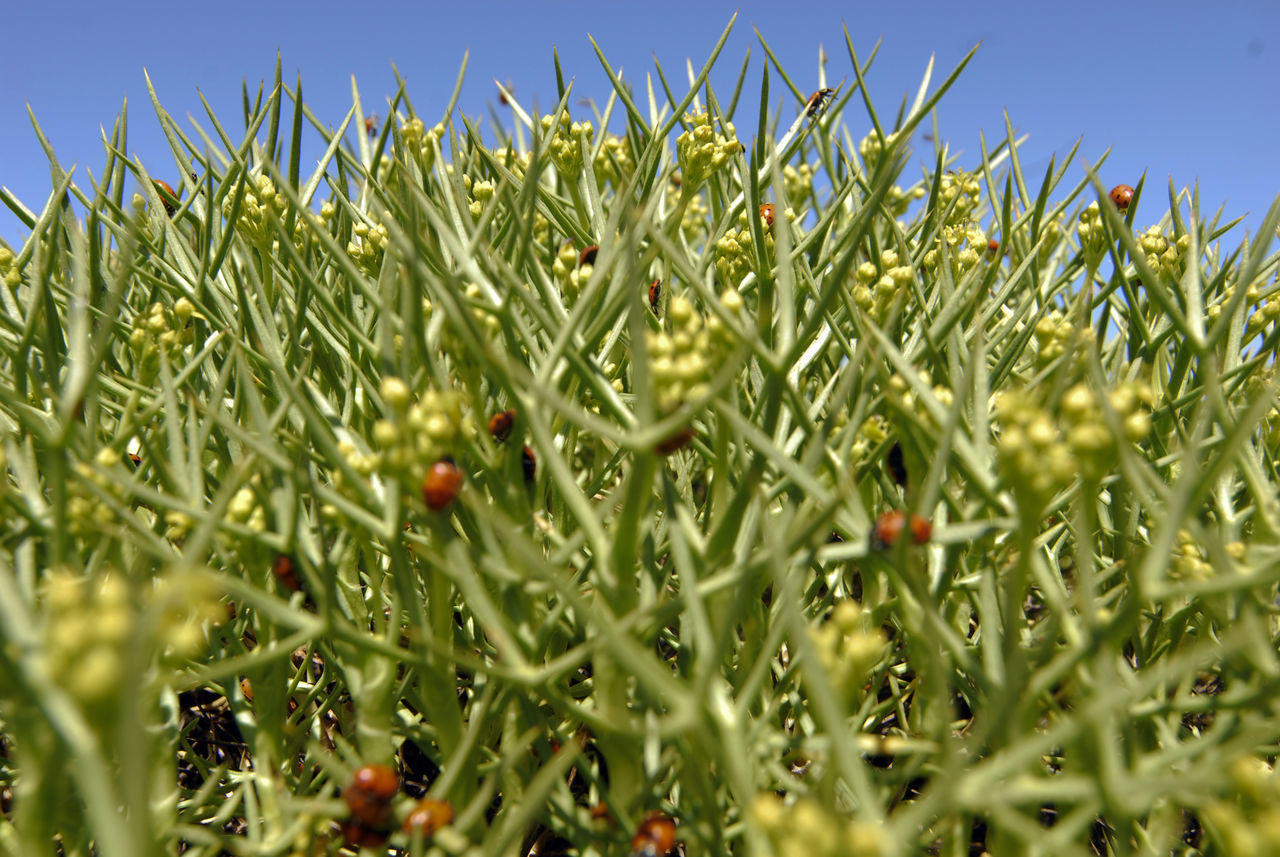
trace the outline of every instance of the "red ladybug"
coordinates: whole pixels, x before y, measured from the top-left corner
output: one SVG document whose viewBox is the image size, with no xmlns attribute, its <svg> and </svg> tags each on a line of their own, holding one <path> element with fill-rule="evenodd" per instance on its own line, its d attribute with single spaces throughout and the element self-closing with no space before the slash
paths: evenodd
<svg viewBox="0 0 1280 857">
<path fill-rule="evenodd" d="M 536 474 L 536 457 L 533 451 L 529 446 L 525 445 L 522 450 L 521 455 L 521 462 L 524 479 L 527 483 L 533 482 Z"/>
<path fill-rule="evenodd" d="M 174 203 L 177 199 L 178 195 L 170 185 L 163 180 L 153 179 L 153 184 L 155 185 L 164 207 L 167 214 L 172 217 L 176 210 Z"/>
<path fill-rule="evenodd" d="M 579 260 L 579 267 L 590 264 L 594 264 L 599 249 L 599 245 L 592 245 L 582 249 Z"/>
<path fill-rule="evenodd" d="M 657 811 L 651 811 L 644 816 L 631 843 L 631 857 L 663 857 L 675 847 L 677 827 L 673 819 L 664 813 Z"/>
<path fill-rule="evenodd" d="M 655 452 L 662 456 L 667 456 L 683 448 L 692 440 L 695 435 L 694 430 L 690 427 L 686 427 L 673 434 L 655 446 Z"/>
<path fill-rule="evenodd" d="M 378 132 L 378 116 L 374 114 L 364 119 L 364 125 L 367 136 L 371 138 L 376 137 Z"/>
<path fill-rule="evenodd" d="M 391 813 L 391 802 L 399 789 L 399 778 L 395 771 L 386 765 L 376 764 L 367 764 L 358 769 L 353 775 L 351 782 L 343 793 L 343 798 L 351 813 L 352 821 L 375 832 L 385 829 Z"/>
<path fill-rule="evenodd" d="M 834 95 L 834 90 L 829 88 L 823 88 L 812 94 L 808 99 L 805 106 L 805 115 L 809 117 L 815 117 L 821 114 L 830 100 Z"/>
<path fill-rule="evenodd" d="M 134 453 L 127 453 L 127 457 L 134 468 L 136 468 L 141 465 L 142 460 L 140 456 Z"/>
<path fill-rule="evenodd" d="M 302 585 L 295 566 L 294 560 L 288 554 L 279 554 L 273 564 L 273 574 L 282 586 L 292 592 L 298 592 L 302 590 Z"/>
<path fill-rule="evenodd" d="M 451 823 L 454 817 L 454 811 L 451 803 L 446 800 L 437 799 L 428 797 L 421 800 L 413 809 L 405 819 L 402 826 L 403 831 L 411 834 L 415 831 L 420 830 L 424 839 L 430 839 L 438 830 Z"/>
<path fill-rule="evenodd" d="M 446 457 L 433 464 L 424 479 L 422 489 L 424 501 L 431 511 L 441 511 L 453 502 L 460 490 L 464 479 L 462 472 L 452 460 Z"/>
<path fill-rule="evenodd" d="M 514 423 L 516 412 L 513 408 L 493 414 L 488 423 L 488 430 L 491 436 L 498 442 L 504 442 L 508 439 Z"/>
<path fill-rule="evenodd" d="M 993 237 L 988 240 L 987 249 L 989 253 L 996 253 L 999 249 L 1000 244 L 998 239 Z"/>
<path fill-rule="evenodd" d="M 900 510 L 892 510 L 882 514 L 877 520 L 872 530 L 871 539 L 872 550 L 882 550 L 897 542 L 909 524 L 913 544 L 920 545 L 929 541 L 932 533 L 931 523 L 926 519 L 917 515 L 911 515 L 909 522 L 906 514 Z"/>
<path fill-rule="evenodd" d="M 659 277 L 651 283 L 648 290 L 649 302 L 655 315 L 658 315 L 661 301 L 662 281 Z"/>
<path fill-rule="evenodd" d="M 767 226 L 772 226 L 775 218 L 775 206 L 771 203 L 764 203 L 759 206 L 759 215 L 765 222 Z"/>
<path fill-rule="evenodd" d="M 1122 212 L 1128 209 L 1134 193 L 1133 188 L 1127 185 L 1121 184 L 1113 188 L 1109 193 L 1109 197 L 1113 204 Z"/>
</svg>

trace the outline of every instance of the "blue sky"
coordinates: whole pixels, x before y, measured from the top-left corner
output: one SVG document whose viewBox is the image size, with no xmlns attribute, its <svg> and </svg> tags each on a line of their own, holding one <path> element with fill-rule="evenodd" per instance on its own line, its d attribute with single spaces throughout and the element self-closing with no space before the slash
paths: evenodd
<svg viewBox="0 0 1280 857">
<path fill-rule="evenodd" d="M 149 71 L 163 105 L 175 118 L 194 116 L 209 129 L 197 92 L 202 92 L 226 126 L 239 124 L 241 81 L 270 80 L 279 50 L 287 83 L 302 75 L 304 99 L 321 119 L 337 124 L 351 106 L 350 79 L 355 74 L 366 109 L 385 115 L 385 99 L 394 92 L 393 61 L 406 78 L 413 105 L 426 119 L 442 115 L 466 50 L 471 54 L 460 108 L 469 115 L 485 115 L 496 93 L 492 80 L 513 81 L 518 99 L 549 109 L 555 103 L 554 46 L 578 96 L 604 100 L 609 87 L 587 36 L 593 35 L 611 61 L 642 90 L 656 55 L 673 83 L 683 82 L 686 57 L 701 65 L 735 9 L 739 17 L 711 82 L 725 100 L 747 50 L 752 54 L 744 101 L 756 102 L 764 53 L 754 31 L 758 29 L 800 88 L 816 89 L 819 44 L 826 48 L 829 80 L 853 79 L 842 36 L 845 25 L 861 58 L 883 41 L 867 82 L 879 111 L 892 115 L 904 94 L 915 91 L 930 54 L 936 54 L 939 80 L 978 41 L 983 47 L 939 108 L 942 137 L 964 153 L 959 166 L 973 166 L 982 129 L 990 140 L 1003 137 L 1004 110 L 1029 138 L 1022 150 L 1024 169 L 1038 181 L 1052 154 L 1064 155 L 1078 136 L 1085 139 L 1079 154 L 1093 162 L 1110 146 L 1103 184 L 1134 183 L 1147 171 L 1148 202 L 1138 216 L 1140 226 L 1157 220 L 1169 177 L 1180 188 L 1199 180 L 1203 209 L 1225 203 L 1225 214 L 1255 228 L 1280 188 L 1280 2 L 1160 3 L 1133 2 L 833 3 L 558 3 L 291 2 L 147 3 L 126 2 L 9 3 L 0 69 L 0 182 L 34 211 L 42 208 L 50 190 L 49 168 L 26 115 L 29 103 L 64 167 L 74 164 L 81 186 L 104 165 L 100 126 L 110 129 L 125 97 L 129 104 L 129 149 L 154 176 L 175 182 L 175 166 L 147 97 L 143 69 Z M 0 236 L 15 246 L 26 236 L 16 217 L 0 207 Z M 868 127 L 854 102 L 844 116 L 856 140 Z M 754 123 L 739 117 L 740 134 L 748 138 Z"/>
</svg>

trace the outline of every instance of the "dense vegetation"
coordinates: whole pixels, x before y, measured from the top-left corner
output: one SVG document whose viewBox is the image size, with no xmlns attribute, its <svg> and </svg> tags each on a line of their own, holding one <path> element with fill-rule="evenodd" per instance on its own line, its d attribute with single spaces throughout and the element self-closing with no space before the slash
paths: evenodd
<svg viewBox="0 0 1280 857">
<path fill-rule="evenodd" d="M 1078 186 L 1063 185 L 1074 149 L 1039 176 L 1024 175 L 1012 131 L 959 162 L 935 125 L 933 108 L 961 69 L 881 115 L 865 97 L 866 61 L 848 50 L 849 84 L 792 80 L 774 61 L 744 65 L 727 100 L 706 82 L 724 39 L 686 83 L 657 74 L 642 94 L 612 72 L 615 93 L 588 117 L 568 86 L 550 115 L 533 117 L 505 89 L 489 123 L 397 94 L 376 118 L 358 100 L 335 129 L 305 108 L 300 83 L 245 94 L 242 131 L 209 117 L 190 134 L 155 103 L 175 164 L 130 159 L 121 114 L 98 176 L 65 174 L 48 145 L 54 193 L 39 212 L 3 196 L 30 232 L 21 247 L 0 247 L 0 499 L 6 524 L 0 549 L 0 849 L 12 855 L 314 855 L 350 848 L 485 855 L 664 853 L 769 855 L 1274 853 L 1280 846 L 1277 582 L 1280 578 L 1280 423 L 1273 375 L 1280 309 L 1275 205 L 1256 236 L 1201 212 L 1197 196 L 1093 167 Z M 327 147 L 315 171 L 302 170 L 303 147 L 318 134 Z"/>
</svg>

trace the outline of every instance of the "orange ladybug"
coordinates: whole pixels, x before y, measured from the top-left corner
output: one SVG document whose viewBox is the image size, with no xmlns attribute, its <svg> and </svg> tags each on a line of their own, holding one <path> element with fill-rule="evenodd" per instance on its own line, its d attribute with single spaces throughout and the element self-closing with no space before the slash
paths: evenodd
<svg viewBox="0 0 1280 857">
<path fill-rule="evenodd" d="M 298 592 L 302 590 L 302 585 L 295 566 L 294 560 L 288 554 L 279 554 L 273 564 L 273 574 L 283 587 L 293 592 Z"/>
<path fill-rule="evenodd" d="M 835 91 L 829 88 L 823 88 L 812 94 L 808 99 L 805 106 L 805 115 L 809 117 L 815 117 L 821 114 L 831 99 L 834 95 Z"/>
<path fill-rule="evenodd" d="M 677 826 L 671 817 L 659 811 L 651 811 L 644 816 L 631 843 L 631 857 L 663 857 L 675 847 Z"/>
<path fill-rule="evenodd" d="M 250 681 L 247 677 L 240 680 L 240 688 L 245 700 L 252 703 L 254 696 L 252 686 Z"/>
<path fill-rule="evenodd" d="M 988 252 L 994 254 L 999 250 L 1000 244 L 999 240 L 993 237 L 989 239 L 987 246 Z"/>
<path fill-rule="evenodd" d="M 581 250 L 579 261 L 579 267 L 590 264 L 594 264 L 599 249 L 599 245 L 591 245 Z"/>
<path fill-rule="evenodd" d="M 441 511 L 453 502 L 460 490 L 464 479 L 462 472 L 452 460 L 446 457 L 432 465 L 423 481 L 422 490 L 424 501 L 431 511 Z"/>
<path fill-rule="evenodd" d="M 775 206 L 771 203 L 764 203 L 759 206 L 759 215 L 765 222 L 767 226 L 772 226 L 775 218 Z"/>
<path fill-rule="evenodd" d="M 661 300 L 662 284 L 661 278 L 657 278 L 651 283 L 648 291 L 649 303 L 656 317 L 659 313 L 659 309 Z"/>
<path fill-rule="evenodd" d="M 391 812 L 391 802 L 399 789 L 399 777 L 393 769 L 383 764 L 366 764 L 353 773 L 351 782 L 343 793 L 343 798 L 351 813 L 352 821 L 366 828 L 376 831 L 386 828 Z"/>
<path fill-rule="evenodd" d="M 405 819 L 402 826 L 403 831 L 410 834 L 416 831 L 421 831 L 424 840 L 429 839 L 439 830 L 452 822 L 455 813 L 450 801 L 427 797 L 422 799 L 413 809 Z"/>
<path fill-rule="evenodd" d="M 897 542 L 904 530 L 909 527 L 913 544 L 920 545 L 928 542 L 932 534 L 932 524 L 926 519 L 917 515 L 911 515 L 909 520 L 905 513 L 900 510 L 892 510 L 882 514 L 876 521 L 871 534 L 871 549 L 882 550 Z"/>
<path fill-rule="evenodd" d="M 1113 188 L 1109 193 L 1109 198 L 1120 212 L 1126 211 L 1130 204 L 1134 193 L 1133 188 L 1127 185 L 1121 184 Z"/>
<path fill-rule="evenodd" d="M 695 435 L 694 431 L 691 427 L 687 427 L 678 431 L 655 446 L 655 452 L 662 456 L 667 456 L 686 446 L 692 440 Z"/>
<path fill-rule="evenodd" d="M 525 445 L 522 450 L 521 459 L 522 469 L 524 478 L 527 483 L 534 481 L 536 473 L 536 457 L 533 451 L 529 446 Z"/>
<path fill-rule="evenodd" d="M 162 180 L 156 179 L 152 179 L 154 185 L 155 185 L 166 212 L 168 216 L 172 217 L 176 211 L 174 203 L 177 199 L 178 195 L 168 183 Z"/>
<path fill-rule="evenodd" d="M 131 452 L 127 453 L 127 457 L 134 468 L 136 468 L 142 464 L 142 458 L 138 455 Z"/>
<path fill-rule="evenodd" d="M 488 430 L 491 436 L 498 442 L 504 442 L 508 439 L 514 423 L 516 412 L 513 408 L 493 414 L 488 423 Z"/>
</svg>

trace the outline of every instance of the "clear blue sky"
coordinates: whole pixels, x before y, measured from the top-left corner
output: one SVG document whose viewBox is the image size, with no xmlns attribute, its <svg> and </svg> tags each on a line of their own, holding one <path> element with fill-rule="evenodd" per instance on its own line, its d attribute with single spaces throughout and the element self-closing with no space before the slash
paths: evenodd
<svg viewBox="0 0 1280 857">
<path fill-rule="evenodd" d="M 26 115 L 29 103 L 65 168 L 75 163 L 78 184 L 88 187 L 86 167 L 98 176 L 104 162 L 100 126 L 110 129 L 126 96 L 130 109 L 129 149 L 153 175 L 175 182 L 176 169 L 147 98 L 143 69 L 148 69 L 164 107 L 178 119 L 191 115 L 208 128 L 197 90 L 202 91 L 226 126 L 239 124 L 241 81 L 270 80 L 278 50 L 288 83 L 301 73 L 304 99 L 321 119 L 337 124 L 350 106 L 350 78 L 355 74 L 366 109 L 385 115 L 385 99 L 396 89 L 390 63 L 401 70 L 418 113 L 431 119 L 443 112 L 465 50 L 471 58 L 460 108 L 469 115 L 484 115 L 495 94 L 492 79 L 514 81 L 518 99 L 550 108 L 555 103 L 554 46 L 577 94 L 603 101 L 608 85 L 588 39 L 590 33 L 640 90 L 655 54 L 674 83 L 683 83 L 685 58 L 700 66 L 735 9 L 740 14 L 712 83 L 726 99 L 745 53 L 752 52 L 745 102 L 755 104 L 764 54 L 753 28 L 763 34 L 799 87 L 816 89 L 818 44 L 827 51 L 829 79 L 852 77 L 841 28 L 846 23 L 860 57 L 884 40 L 868 82 L 878 108 L 892 115 L 904 93 L 914 92 L 930 54 L 936 52 L 940 77 L 980 40 L 977 57 L 939 108 L 942 136 L 967 154 L 959 165 L 973 166 L 980 129 L 996 140 L 1003 135 L 1003 110 L 1030 138 L 1022 150 L 1024 167 L 1034 176 L 1083 135 L 1082 155 L 1093 161 L 1111 146 L 1102 182 L 1134 184 L 1146 170 L 1149 194 L 1199 181 L 1203 208 L 1220 204 L 1254 228 L 1280 189 L 1280 2 L 1099 2 L 863 3 L 784 2 L 729 4 L 687 0 L 681 3 L 419 2 L 130 2 L 31 2 L 6 4 L 4 49 L 0 56 L 0 181 L 34 211 L 43 207 L 50 188 L 48 167 Z M 15 245 L 26 233 L 7 209 L 0 209 L 0 236 Z M 856 139 L 866 130 L 855 104 L 844 115 Z"/>
</svg>

